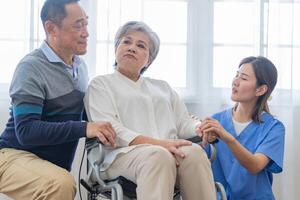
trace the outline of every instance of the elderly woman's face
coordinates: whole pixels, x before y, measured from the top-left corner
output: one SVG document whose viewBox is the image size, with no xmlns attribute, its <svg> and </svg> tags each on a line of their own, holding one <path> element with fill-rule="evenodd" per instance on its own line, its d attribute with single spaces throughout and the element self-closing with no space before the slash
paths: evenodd
<svg viewBox="0 0 300 200">
<path fill-rule="evenodd" d="M 150 41 L 148 36 L 142 32 L 138 31 L 132 31 L 134 32 L 130 32 L 122 38 L 117 48 L 115 53 L 116 55 L 116 60 L 118 69 L 129 71 L 133 73 L 137 73 L 139 74 L 141 69 L 148 64 L 149 60 L 149 55 Z"/>
</svg>

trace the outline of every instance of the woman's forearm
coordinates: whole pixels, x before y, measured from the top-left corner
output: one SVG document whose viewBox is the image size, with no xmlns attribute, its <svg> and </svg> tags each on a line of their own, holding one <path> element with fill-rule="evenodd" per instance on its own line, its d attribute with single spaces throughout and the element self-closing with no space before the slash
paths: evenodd
<svg viewBox="0 0 300 200">
<path fill-rule="evenodd" d="M 253 154 L 249 151 L 243 146 L 234 138 L 232 140 L 228 141 L 227 142 L 228 147 L 229 147 L 234 155 L 243 167 L 245 167 L 249 172 L 253 174 L 257 174 L 259 172 L 268 164 L 269 160 L 269 158 L 264 155 L 259 153 Z"/>
<path fill-rule="evenodd" d="M 141 135 L 138 136 L 132 140 L 129 144 L 129 146 L 134 145 L 145 144 L 160 145 L 161 145 L 161 141 L 153 138 Z"/>
</svg>

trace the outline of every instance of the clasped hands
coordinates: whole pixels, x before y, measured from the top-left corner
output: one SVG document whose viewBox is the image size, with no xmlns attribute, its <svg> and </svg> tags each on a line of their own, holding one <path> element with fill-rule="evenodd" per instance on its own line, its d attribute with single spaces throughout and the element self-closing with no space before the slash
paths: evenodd
<svg viewBox="0 0 300 200">
<path fill-rule="evenodd" d="M 208 144 L 209 143 L 214 143 L 219 139 L 227 143 L 233 140 L 234 139 L 232 135 L 227 132 L 219 122 L 220 121 L 208 117 L 201 121 L 201 123 L 197 128 L 197 130 L 196 130 L 200 138 L 201 136 L 202 138 L 202 145 L 204 146 Z"/>
</svg>

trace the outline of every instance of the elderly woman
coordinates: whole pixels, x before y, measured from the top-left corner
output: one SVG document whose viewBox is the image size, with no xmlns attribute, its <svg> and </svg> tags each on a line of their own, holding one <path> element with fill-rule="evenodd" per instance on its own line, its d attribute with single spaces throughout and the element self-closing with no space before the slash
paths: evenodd
<svg viewBox="0 0 300 200">
<path fill-rule="evenodd" d="M 145 23 L 132 21 L 127 23 L 118 30 L 115 39 L 115 62 L 116 70 L 113 74 L 98 76 L 91 82 L 85 97 L 85 107 L 90 121 L 109 121 L 118 135 L 115 139 L 107 133 L 103 133 L 105 137 L 99 139 L 107 146 L 107 155 L 101 167 L 101 176 L 105 179 L 112 179 L 122 176 L 137 184 L 137 199 L 168 200 L 172 199 L 175 184 L 179 186 L 183 199 L 194 200 L 212 200 L 216 198 L 213 179 L 210 164 L 205 153 L 202 148 L 184 139 L 201 134 L 197 127 L 197 122 L 191 119 L 184 104 L 174 90 L 164 81 L 147 78 L 141 76 L 154 60 L 159 50 L 160 41 L 157 35 Z"/>
</svg>

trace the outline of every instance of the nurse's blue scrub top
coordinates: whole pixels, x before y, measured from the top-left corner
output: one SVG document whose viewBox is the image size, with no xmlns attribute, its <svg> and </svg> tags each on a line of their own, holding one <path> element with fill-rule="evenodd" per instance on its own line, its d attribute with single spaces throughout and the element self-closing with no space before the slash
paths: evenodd
<svg viewBox="0 0 300 200">
<path fill-rule="evenodd" d="M 271 200 L 275 199 L 272 190 L 272 182 L 273 180 L 272 173 L 278 173 L 282 171 L 283 162 L 285 129 L 283 124 L 268 113 L 263 113 L 261 117 L 263 122 L 259 124 L 254 122 L 252 122 L 241 132 L 239 136 L 236 133 L 232 119 L 232 109 L 229 109 L 213 115 L 213 118 L 218 120 L 223 126 L 226 131 L 232 135 L 246 148 L 253 153 L 261 153 L 270 158 L 270 162 L 262 171 L 255 175 L 249 173 L 238 161 L 234 156 L 227 145 L 223 141 L 219 141 L 216 145 L 217 151 L 217 159 L 212 164 L 212 168 L 215 181 L 221 182 L 225 188 L 229 200 Z"/>
</svg>

